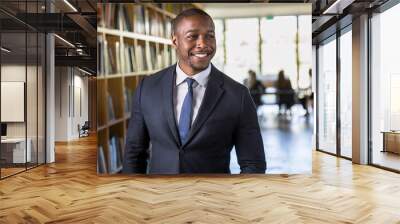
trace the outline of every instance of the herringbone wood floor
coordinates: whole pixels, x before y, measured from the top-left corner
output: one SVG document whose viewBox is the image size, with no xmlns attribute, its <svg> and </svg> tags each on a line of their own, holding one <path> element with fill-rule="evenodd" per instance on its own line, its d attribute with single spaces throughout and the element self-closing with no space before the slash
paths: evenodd
<svg viewBox="0 0 400 224">
<path fill-rule="evenodd" d="M 400 175 L 372 167 L 353 165 L 348 161 L 317 152 L 313 154 L 313 175 L 250 175 L 228 176 L 124 176 L 100 177 L 96 175 L 96 143 L 94 138 L 87 138 L 81 141 L 68 144 L 58 144 L 56 152 L 57 163 L 40 167 L 7 179 L 0 181 L 0 223 L 180 223 L 375 223 L 400 223 Z"/>
</svg>

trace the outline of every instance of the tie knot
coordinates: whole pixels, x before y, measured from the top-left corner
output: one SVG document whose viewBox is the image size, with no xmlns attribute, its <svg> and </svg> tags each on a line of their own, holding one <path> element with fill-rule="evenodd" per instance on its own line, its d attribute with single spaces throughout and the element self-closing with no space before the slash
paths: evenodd
<svg viewBox="0 0 400 224">
<path fill-rule="evenodd" d="M 189 88 L 193 88 L 192 87 L 195 82 L 195 80 L 191 78 L 186 78 L 186 80 L 185 80 L 187 83 Z"/>
</svg>

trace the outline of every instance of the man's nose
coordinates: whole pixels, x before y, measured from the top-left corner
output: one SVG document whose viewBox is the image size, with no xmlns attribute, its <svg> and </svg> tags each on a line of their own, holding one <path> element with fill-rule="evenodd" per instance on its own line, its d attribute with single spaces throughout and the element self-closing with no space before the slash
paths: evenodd
<svg viewBox="0 0 400 224">
<path fill-rule="evenodd" d="M 198 38 L 196 43 L 196 47 L 201 48 L 203 48 L 207 46 L 207 41 L 205 37 L 203 36 L 199 36 L 199 38 Z"/>
</svg>

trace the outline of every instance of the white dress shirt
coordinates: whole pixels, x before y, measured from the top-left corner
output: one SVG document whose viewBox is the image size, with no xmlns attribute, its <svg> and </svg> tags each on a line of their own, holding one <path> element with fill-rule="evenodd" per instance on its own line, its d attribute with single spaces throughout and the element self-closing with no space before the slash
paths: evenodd
<svg viewBox="0 0 400 224">
<path fill-rule="evenodd" d="M 177 125 L 179 125 L 179 120 L 184 99 L 188 91 L 188 86 L 185 80 L 187 78 L 191 78 L 195 80 L 192 87 L 193 89 L 193 107 L 192 124 L 194 122 L 199 110 L 201 103 L 202 102 L 211 70 L 211 64 L 204 70 L 192 76 L 188 76 L 179 66 L 179 63 L 177 63 L 176 70 L 176 85 L 174 89 L 174 100 L 175 116 Z"/>
</svg>

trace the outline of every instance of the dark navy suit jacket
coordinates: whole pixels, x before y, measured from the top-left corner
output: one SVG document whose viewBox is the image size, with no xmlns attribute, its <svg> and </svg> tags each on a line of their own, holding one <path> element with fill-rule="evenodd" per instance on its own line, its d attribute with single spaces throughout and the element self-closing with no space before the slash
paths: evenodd
<svg viewBox="0 0 400 224">
<path fill-rule="evenodd" d="M 176 64 L 153 75 L 144 78 L 136 89 L 130 122 L 128 127 L 123 167 L 123 173 L 177 174 L 182 173 L 230 173 L 230 153 L 234 145 L 236 150 L 239 165 L 242 173 L 265 173 L 266 165 L 262 138 L 260 133 L 255 106 L 247 88 L 233 80 L 212 66 L 205 93 L 197 116 L 191 128 L 188 139 L 185 144 L 181 143 L 174 113 L 173 97 L 173 89 L 175 85 Z"/>
</svg>

